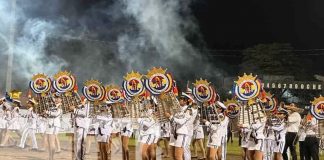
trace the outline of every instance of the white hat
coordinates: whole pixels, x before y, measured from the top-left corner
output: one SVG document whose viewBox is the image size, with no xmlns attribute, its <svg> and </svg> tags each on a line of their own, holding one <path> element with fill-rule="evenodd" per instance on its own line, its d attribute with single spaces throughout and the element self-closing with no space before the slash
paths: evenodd
<svg viewBox="0 0 324 160">
<path fill-rule="evenodd" d="M 192 93 L 192 89 L 191 88 L 187 88 L 186 92 L 187 94 L 191 94 Z"/>
<path fill-rule="evenodd" d="M 190 95 L 186 93 L 182 92 L 182 96 L 188 97 L 186 98 L 193 100 L 191 101 L 195 102 L 194 98 Z"/>
<path fill-rule="evenodd" d="M 110 101 L 106 101 L 106 104 L 114 104 L 114 102 Z"/>
<path fill-rule="evenodd" d="M 225 109 L 226 111 L 227 108 L 222 102 L 218 101 L 216 101 L 217 105 L 223 109 Z"/>
</svg>

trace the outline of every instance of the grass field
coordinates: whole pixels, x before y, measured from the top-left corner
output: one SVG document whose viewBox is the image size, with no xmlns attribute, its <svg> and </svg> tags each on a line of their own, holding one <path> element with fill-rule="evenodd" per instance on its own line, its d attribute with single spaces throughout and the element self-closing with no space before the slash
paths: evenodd
<svg viewBox="0 0 324 160">
<path fill-rule="evenodd" d="M 39 160 L 46 159 L 48 154 L 46 153 L 48 152 L 32 152 L 27 149 L 21 149 L 13 147 L 8 147 L 10 148 L 1 148 L 0 151 L 0 159 L 5 159 L 9 160 L 14 159 L 18 159 Z M 72 141 L 71 136 L 67 136 L 66 134 L 59 134 L 59 138 L 61 142 L 62 150 L 62 152 L 56 155 L 55 154 L 55 159 L 69 160 L 72 159 L 72 148 L 71 143 Z M 238 138 L 234 138 L 232 143 L 228 143 L 227 148 L 227 159 L 233 160 L 237 160 L 242 159 L 241 156 L 241 149 L 238 144 Z M 129 144 L 130 148 L 131 160 L 140 159 L 139 157 L 135 158 L 136 150 L 137 149 L 138 151 L 139 147 L 135 145 L 137 144 L 136 143 L 135 139 L 131 138 Z M 93 160 L 99 159 L 98 158 L 97 151 L 97 145 L 93 142 L 91 147 L 90 149 L 91 153 L 89 155 L 88 154 L 86 159 Z M 111 159 L 121 159 L 121 153 L 113 153 Z M 41 146 L 41 137 L 37 135 L 38 142 Z M 324 160 L 324 155 L 321 155 L 319 159 Z M 299 149 L 297 144 L 297 153 L 299 157 Z M 14 136 L 15 139 L 18 139 L 18 136 Z M 158 159 L 161 159 L 161 156 L 158 156 Z M 168 160 L 170 159 L 165 159 Z"/>
</svg>

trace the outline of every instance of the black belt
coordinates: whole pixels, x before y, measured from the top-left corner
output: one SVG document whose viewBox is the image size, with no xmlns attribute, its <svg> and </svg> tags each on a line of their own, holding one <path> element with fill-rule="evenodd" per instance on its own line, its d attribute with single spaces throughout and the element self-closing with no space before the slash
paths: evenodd
<svg viewBox="0 0 324 160">
<path fill-rule="evenodd" d="M 306 139 L 308 137 L 318 137 L 315 135 L 306 135 Z"/>
</svg>

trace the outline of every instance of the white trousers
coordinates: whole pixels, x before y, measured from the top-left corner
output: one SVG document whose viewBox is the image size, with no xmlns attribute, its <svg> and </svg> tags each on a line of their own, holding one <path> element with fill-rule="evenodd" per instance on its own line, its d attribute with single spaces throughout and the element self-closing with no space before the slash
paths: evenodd
<svg viewBox="0 0 324 160">
<path fill-rule="evenodd" d="M 79 127 L 74 129 L 74 148 L 75 160 L 84 160 L 85 158 L 85 150 L 86 152 L 85 143 L 87 142 L 85 142 L 87 134 L 87 130 L 83 128 Z"/>
<path fill-rule="evenodd" d="M 37 142 L 35 134 L 36 133 L 36 129 L 29 128 L 25 128 L 22 133 L 22 135 L 19 147 L 23 148 L 25 147 L 25 143 L 28 135 L 31 136 L 32 140 L 32 148 L 34 149 L 38 149 Z"/>
<path fill-rule="evenodd" d="M 192 136 L 188 136 L 188 137 L 187 141 L 184 147 L 184 160 L 191 160 L 191 155 L 190 146 L 191 144 Z"/>
</svg>

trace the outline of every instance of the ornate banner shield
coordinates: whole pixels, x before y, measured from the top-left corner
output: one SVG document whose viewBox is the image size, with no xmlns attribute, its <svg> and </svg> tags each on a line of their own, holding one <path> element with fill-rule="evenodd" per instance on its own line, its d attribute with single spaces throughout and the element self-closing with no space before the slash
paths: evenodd
<svg viewBox="0 0 324 160">
<path fill-rule="evenodd" d="M 194 96 L 197 100 L 198 101 L 204 103 L 209 101 L 213 98 L 213 94 L 215 94 L 213 88 L 210 86 L 208 81 L 207 80 L 199 79 L 201 80 L 196 80 L 196 82 L 192 84 L 195 86 L 193 87 L 192 92 Z"/>
<path fill-rule="evenodd" d="M 39 94 L 44 94 L 48 93 L 51 89 L 51 80 L 47 75 L 43 74 L 37 74 L 32 77 L 32 81 L 30 81 L 30 87 L 33 91 L 34 93 Z"/>
<path fill-rule="evenodd" d="M 277 108 L 278 102 L 274 95 L 270 94 L 272 93 L 266 92 L 266 96 L 265 99 L 266 97 L 266 102 L 264 106 L 266 111 L 271 111 L 271 112 L 275 110 Z"/>
<path fill-rule="evenodd" d="M 160 67 L 161 68 L 157 68 L 153 67 L 148 73 L 147 75 L 147 79 L 144 80 L 145 84 L 145 87 L 154 95 L 159 95 L 163 93 L 169 92 L 172 88 L 172 86 L 173 80 L 171 75 L 166 73 L 166 68 L 165 70 Z"/>
<path fill-rule="evenodd" d="M 145 88 L 144 84 L 142 80 L 142 75 L 140 73 L 132 71 L 133 72 L 127 73 L 127 74 L 124 78 L 123 84 L 123 88 L 126 94 L 131 97 L 138 96 L 144 93 L 145 92 Z"/>
<path fill-rule="evenodd" d="M 57 92 L 62 93 L 68 92 L 72 90 L 73 90 L 74 87 L 76 83 L 75 78 L 69 72 L 65 71 L 61 71 L 54 75 L 53 86 Z"/>
<path fill-rule="evenodd" d="M 239 115 L 240 111 L 240 107 L 234 99 L 227 99 L 224 103 L 224 104 L 227 108 L 226 111 L 228 115 L 229 118 L 233 119 L 237 117 Z"/>
<path fill-rule="evenodd" d="M 239 99 L 242 100 L 248 100 L 256 97 L 259 95 L 261 88 L 261 84 L 259 80 L 257 80 L 257 76 L 252 76 L 252 74 L 248 75 L 244 74 L 242 77 L 238 77 L 238 79 L 239 80 L 235 81 L 234 92 Z"/>
<path fill-rule="evenodd" d="M 311 102 L 312 104 L 311 109 L 311 113 L 316 119 L 320 120 L 324 120 L 324 97 L 322 96 L 321 96 L 317 98 L 313 98 L 315 99 Z"/>
<path fill-rule="evenodd" d="M 88 100 L 92 102 L 96 101 L 100 101 L 104 100 L 105 96 L 105 89 L 98 80 L 89 80 L 84 83 L 84 85 L 85 85 L 82 90 L 83 94 Z"/>
<path fill-rule="evenodd" d="M 121 90 L 118 86 L 114 85 L 110 85 L 106 86 L 106 94 L 107 100 L 113 103 L 115 103 L 122 102 L 123 100 L 123 94 Z"/>
</svg>

